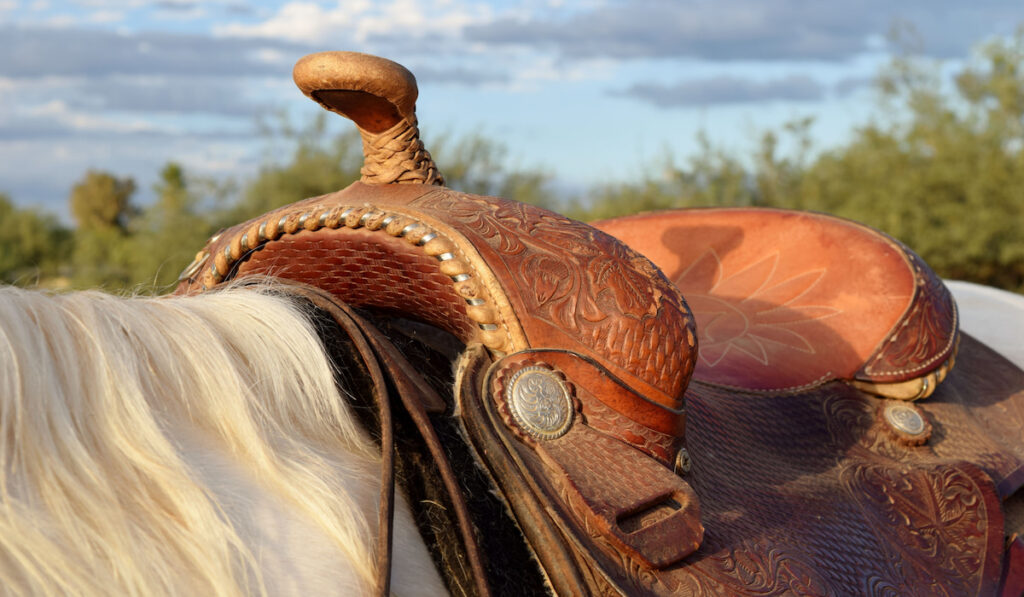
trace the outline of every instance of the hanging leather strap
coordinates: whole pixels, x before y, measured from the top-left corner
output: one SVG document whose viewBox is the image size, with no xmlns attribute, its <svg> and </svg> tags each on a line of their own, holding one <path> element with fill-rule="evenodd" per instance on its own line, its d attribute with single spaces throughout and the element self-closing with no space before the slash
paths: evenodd
<svg viewBox="0 0 1024 597">
<path fill-rule="evenodd" d="M 384 375 L 385 371 L 434 460 L 451 501 L 477 594 L 483 597 L 490 595 L 480 549 L 474 531 L 468 508 L 451 465 L 428 415 L 445 411 L 446 403 L 412 366 L 386 336 L 349 306 L 319 288 L 290 281 L 280 281 L 289 294 L 302 298 L 331 316 L 353 343 L 372 381 L 374 397 L 378 404 L 381 432 L 381 483 L 378 518 L 377 557 L 377 595 L 388 596 L 390 592 L 394 506 L 394 438 L 390 399 Z"/>
</svg>

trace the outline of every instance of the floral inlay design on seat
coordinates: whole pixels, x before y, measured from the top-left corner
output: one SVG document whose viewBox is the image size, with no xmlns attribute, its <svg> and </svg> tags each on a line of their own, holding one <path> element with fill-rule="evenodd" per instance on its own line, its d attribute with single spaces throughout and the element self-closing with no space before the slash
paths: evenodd
<svg viewBox="0 0 1024 597">
<path fill-rule="evenodd" d="M 842 312 L 829 305 L 805 304 L 800 300 L 820 283 L 827 270 L 822 267 L 786 277 L 780 276 L 778 270 L 779 252 L 772 253 L 736 272 L 726 272 L 721 259 L 714 249 L 708 249 L 679 276 L 676 282 L 697 319 L 699 344 L 699 360 L 705 367 L 714 367 L 727 358 L 748 358 L 766 367 L 781 353 L 795 351 L 806 354 L 815 354 L 817 350 L 808 323 L 831 317 Z"/>
</svg>

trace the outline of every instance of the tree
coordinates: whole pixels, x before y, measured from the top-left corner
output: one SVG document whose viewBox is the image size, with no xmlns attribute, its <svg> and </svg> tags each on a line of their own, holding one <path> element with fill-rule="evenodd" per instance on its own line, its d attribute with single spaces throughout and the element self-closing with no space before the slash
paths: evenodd
<svg viewBox="0 0 1024 597">
<path fill-rule="evenodd" d="M 198 213 L 198 197 L 191 190 L 184 168 L 175 162 L 169 162 L 162 169 L 159 180 L 154 186 L 157 201 L 144 209 L 131 228 L 130 243 L 133 247 L 132 256 L 132 282 L 155 292 L 172 290 L 179 274 L 192 260 L 195 254 L 204 244 L 214 230 L 211 215 Z"/>
<path fill-rule="evenodd" d="M 74 236 L 74 247 L 72 257 L 72 281 L 77 286 L 105 286 L 111 288 L 124 288 L 133 283 L 132 252 L 128 229 L 138 212 L 131 200 L 136 188 L 132 178 L 119 178 L 109 173 L 90 170 L 72 189 L 69 201 L 71 213 L 77 224 Z"/>
<path fill-rule="evenodd" d="M 319 115 L 304 128 L 296 129 L 284 122 L 280 128 L 280 136 L 276 145 L 287 144 L 294 147 L 290 160 L 284 163 L 269 162 L 262 167 L 254 180 L 247 184 L 240 199 L 221 216 L 221 227 L 244 221 L 298 200 L 339 190 L 359 179 L 362 162 L 361 141 L 358 132 L 352 130 L 333 136 L 328 135 L 326 115 Z"/>
<path fill-rule="evenodd" d="M 557 210 L 560 203 L 549 189 L 552 174 L 538 169 L 509 167 L 507 146 L 476 133 L 459 138 L 442 134 L 435 143 L 434 159 L 445 178 L 446 186 L 459 191 L 482 195 L 498 196 Z"/>
<path fill-rule="evenodd" d="M 294 147 L 290 160 L 284 163 L 271 162 L 262 167 L 254 180 L 247 184 L 239 201 L 226 211 L 220 222 L 221 226 L 229 226 L 298 200 L 337 191 L 360 179 L 363 160 L 361 138 L 354 128 L 336 135 L 328 134 L 326 114 L 320 114 L 305 127 L 296 129 L 286 123 L 279 128 L 280 140 Z M 433 155 L 450 188 L 471 193 L 509 197 L 522 201 L 550 206 L 556 202 L 546 187 L 551 175 L 538 170 L 510 168 L 505 165 L 506 148 L 478 134 L 457 139 L 443 135 L 434 145 Z"/>
<path fill-rule="evenodd" d="M 23 284 L 45 283 L 57 276 L 59 264 L 67 260 L 70 252 L 69 231 L 58 224 L 55 217 L 29 209 L 18 209 L 7 194 L 0 193 L 0 282 Z"/>
<path fill-rule="evenodd" d="M 821 156 L 806 173 L 798 206 L 827 211 L 860 220 L 885 230 L 917 251 L 940 275 L 1024 291 L 1024 75 L 1024 29 L 1013 40 L 997 40 L 981 47 L 971 64 L 956 78 L 956 94 L 945 93 L 934 75 L 935 65 L 905 57 L 897 59 L 880 77 L 878 88 L 894 114 L 902 115 L 893 123 L 879 119 L 859 130 L 850 144 Z"/>
<path fill-rule="evenodd" d="M 91 170 L 85 174 L 82 180 L 72 188 L 70 199 L 70 211 L 79 228 L 94 230 L 113 228 L 124 229 L 135 212 L 130 200 L 136 189 L 134 181 L 130 178 L 120 179 L 109 173 Z"/>
</svg>

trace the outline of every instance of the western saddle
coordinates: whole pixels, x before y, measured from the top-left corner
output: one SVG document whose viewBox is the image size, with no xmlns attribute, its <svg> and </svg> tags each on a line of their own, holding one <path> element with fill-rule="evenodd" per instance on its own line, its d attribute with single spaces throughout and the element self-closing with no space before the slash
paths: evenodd
<svg viewBox="0 0 1024 597">
<path fill-rule="evenodd" d="M 299 89 L 325 108 L 354 120 L 362 136 L 365 158 L 361 180 L 341 191 L 293 203 L 212 238 L 181 277 L 179 292 L 201 292 L 250 275 L 283 278 L 341 325 L 374 380 L 384 463 L 380 533 L 381 593 L 388 593 L 393 442 L 389 390 L 419 433 L 443 481 L 461 542 L 450 587 L 465 594 L 503 593 L 492 572 L 509 561 L 480 547 L 481 534 L 466 502 L 472 500 L 449 461 L 462 449 L 480 468 L 523 541 L 546 589 L 559 594 L 1018 594 L 1024 586 L 1024 544 L 1017 536 L 1024 518 L 1019 488 L 1024 481 L 1024 374 L 971 337 L 958 333 L 956 305 L 940 280 L 908 247 L 866 226 L 820 214 L 751 208 L 675 210 L 584 224 L 532 205 L 451 191 L 419 138 L 415 113 L 416 83 L 409 71 L 392 62 L 363 54 L 332 52 L 306 56 L 294 67 Z M 426 383 L 367 315 L 401 317 L 444 330 L 464 344 L 448 400 Z M 452 415 L 466 445 L 452 449 L 432 429 L 443 414 Z"/>
</svg>

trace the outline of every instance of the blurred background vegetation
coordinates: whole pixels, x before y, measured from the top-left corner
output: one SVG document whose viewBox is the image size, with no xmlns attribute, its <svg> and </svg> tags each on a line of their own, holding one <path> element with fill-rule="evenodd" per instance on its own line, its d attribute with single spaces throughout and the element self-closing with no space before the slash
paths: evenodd
<svg viewBox="0 0 1024 597">
<path fill-rule="evenodd" d="M 552 189 L 552 172 L 509 167 L 505 146 L 484 137 L 425 139 L 452 189 L 507 197 L 548 207 L 585 221 L 656 209 L 704 206 L 764 206 L 821 211 L 861 221 L 885 231 L 912 247 L 943 277 L 968 280 L 1024 293 L 1024 32 L 1014 38 L 983 44 L 952 86 L 942 84 L 937 64 L 908 57 L 897 58 L 878 75 L 875 85 L 879 98 L 874 117 L 857 129 L 845 145 L 813 152 L 809 118 L 763 133 L 754 155 L 733 155 L 716 146 L 709 132 L 698 137 L 700 151 L 691 159 L 653 164 L 633 181 L 591 189 L 576 196 L 561 196 Z M 303 198 L 337 190 L 360 178 L 361 148 L 357 133 L 327 134 L 323 116 L 301 128 L 280 130 L 282 141 L 295 149 L 287 161 L 266 163 L 252 180 L 237 182 L 195 179 L 178 164 L 168 163 L 161 172 L 153 205 L 141 206 L 134 203 L 135 181 L 109 172 L 87 171 L 69 192 L 68 202 L 75 225 L 66 228 L 54 215 L 16 207 L 10 197 L 0 192 L 0 282 L 54 288 L 104 287 L 111 290 L 168 291 L 193 255 L 215 231 Z"/>
</svg>

